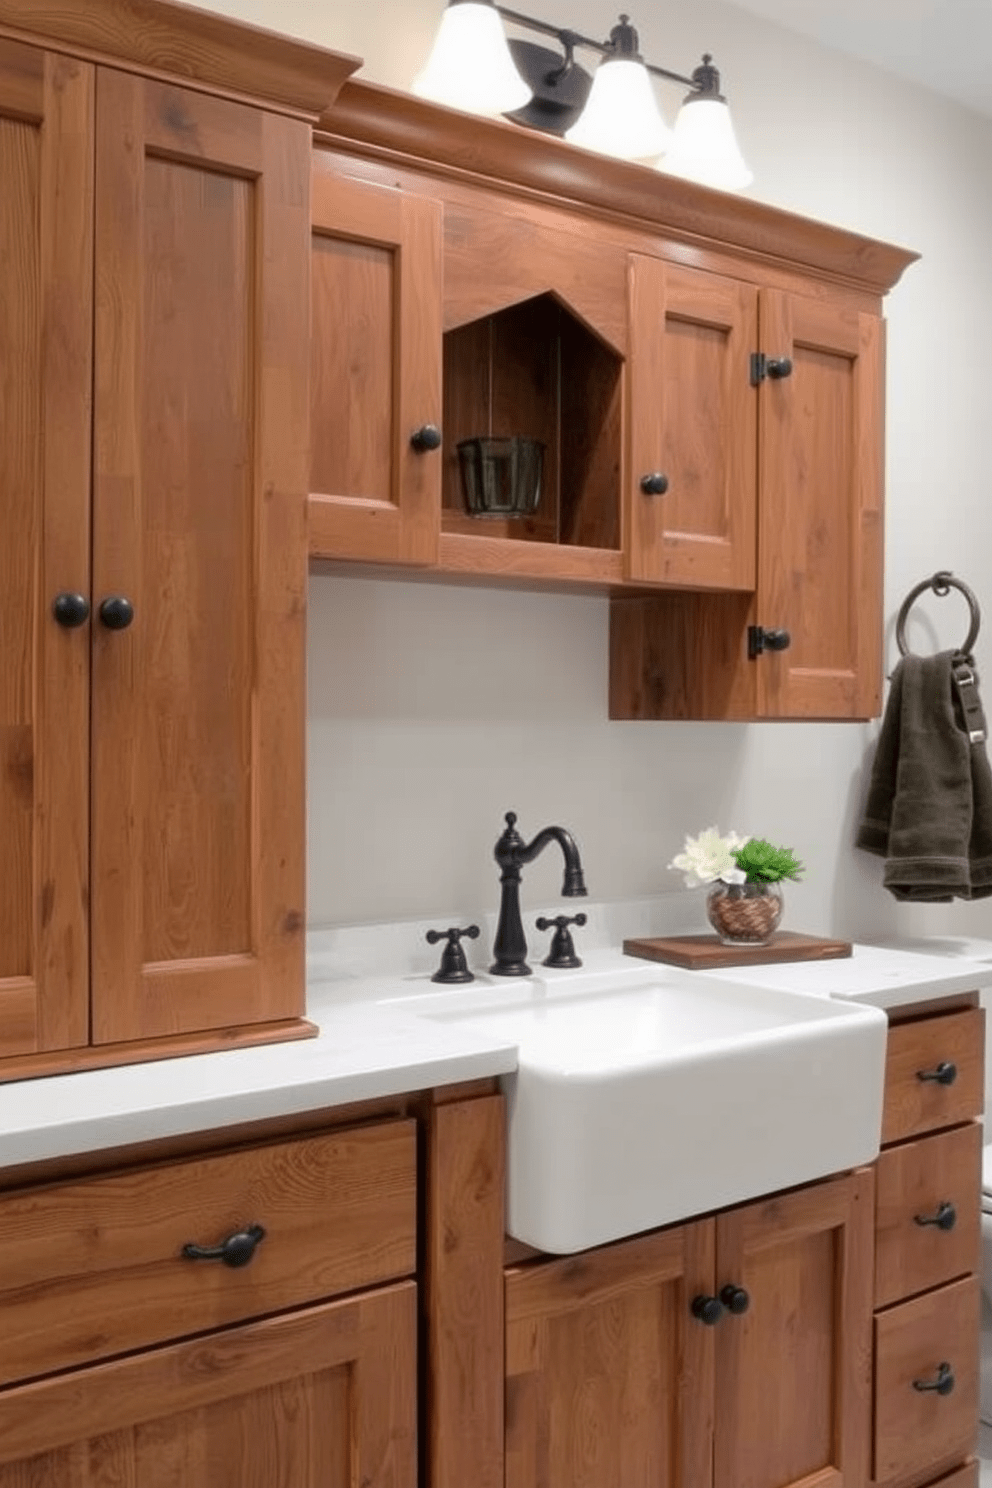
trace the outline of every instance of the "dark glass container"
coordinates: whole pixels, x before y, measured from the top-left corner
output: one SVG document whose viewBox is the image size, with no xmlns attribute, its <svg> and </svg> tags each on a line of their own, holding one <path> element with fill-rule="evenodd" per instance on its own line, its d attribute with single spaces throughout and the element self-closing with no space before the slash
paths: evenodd
<svg viewBox="0 0 992 1488">
<path fill-rule="evenodd" d="M 465 507 L 469 515 L 483 517 L 520 517 L 533 515 L 539 505 L 545 444 L 523 435 L 504 437 L 477 437 L 461 441 L 457 444 Z"/>
</svg>

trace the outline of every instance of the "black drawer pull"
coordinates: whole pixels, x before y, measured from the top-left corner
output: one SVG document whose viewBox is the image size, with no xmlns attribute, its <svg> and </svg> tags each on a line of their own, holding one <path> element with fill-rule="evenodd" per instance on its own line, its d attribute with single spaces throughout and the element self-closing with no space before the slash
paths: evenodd
<svg viewBox="0 0 992 1488">
<path fill-rule="evenodd" d="M 917 1071 L 917 1079 L 923 1082 L 931 1082 L 950 1087 L 955 1082 L 958 1073 L 957 1066 L 952 1062 L 941 1061 L 933 1070 L 925 1070 Z"/>
<path fill-rule="evenodd" d="M 937 1379 L 933 1381 L 913 1380 L 913 1388 L 920 1392 L 935 1392 L 942 1396 L 947 1396 L 953 1391 L 955 1384 L 955 1378 L 950 1364 L 943 1362 L 938 1365 Z"/>
<path fill-rule="evenodd" d="M 231 1235 L 218 1246 L 205 1247 L 192 1243 L 185 1244 L 182 1249 L 182 1256 L 188 1260 L 207 1261 L 218 1260 L 230 1267 L 235 1268 L 247 1265 L 251 1260 L 260 1241 L 265 1237 L 266 1231 L 262 1226 L 255 1224 Z"/>
<path fill-rule="evenodd" d="M 934 1226 L 945 1232 L 952 1230 L 955 1226 L 957 1218 L 956 1208 L 951 1202 L 941 1202 L 935 1214 L 931 1216 L 918 1214 L 914 1217 L 916 1225 L 923 1226 Z"/>
<path fill-rule="evenodd" d="M 740 1316 L 748 1311 L 750 1304 L 750 1297 L 745 1289 L 729 1283 L 723 1287 L 720 1293 L 720 1300 L 731 1314 Z"/>
</svg>

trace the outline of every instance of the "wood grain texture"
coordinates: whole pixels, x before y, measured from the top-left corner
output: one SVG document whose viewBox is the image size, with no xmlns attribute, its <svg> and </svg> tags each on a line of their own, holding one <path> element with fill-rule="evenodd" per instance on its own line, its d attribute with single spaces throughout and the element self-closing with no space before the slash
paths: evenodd
<svg viewBox="0 0 992 1488">
<path fill-rule="evenodd" d="M 711 1289 L 714 1260 L 714 1224 L 710 1221 L 673 1229 L 570 1257 L 509 1270 L 506 1276 L 507 1488 L 585 1488 L 622 1488 L 631 1483 L 658 1484 L 670 1488 L 695 1488 L 710 1481 L 715 1333 L 691 1317 L 691 1298 Z"/>
<path fill-rule="evenodd" d="M 757 544 L 757 390 L 750 385 L 749 360 L 758 343 L 758 291 L 752 285 L 675 266 L 643 255 L 630 255 L 630 455 L 626 497 L 629 507 L 627 571 L 632 579 L 699 588 L 754 590 Z M 644 494 L 640 478 L 652 472 L 664 473 L 669 483 L 665 494 Z"/>
<path fill-rule="evenodd" d="M 0 254 L 0 363 L 5 369 L 0 407 L 0 497 L 5 540 L 0 550 L 0 809 L 6 864 L 0 880 L 0 1057 L 84 1044 L 88 1029 L 88 955 L 89 627 L 66 631 L 52 618 L 51 603 L 62 589 L 90 597 L 89 496 L 92 330 L 93 71 L 87 65 L 8 42 L 0 42 Z"/>
<path fill-rule="evenodd" d="M 631 939 L 623 941 L 623 952 L 628 955 L 679 966 L 686 969 L 698 969 L 844 958 L 852 955 L 853 946 L 850 942 L 826 939 L 792 932 L 776 932 L 767 945 L 748 947 L 725 946 L 715 935 Z"/>
<path fill-rule="evenodd" d="M 409 442 L 414 431 L 427 424 L 442 427 L 441 372 L 441 207 L 436 201 L 341 180 L 321 171 L 313 173 L 312 262 L 314 309 L 311 337 L 313 455 L 309 483 L 309 555 L 394 563 L 427 564 L 436 561 L 440 519 L 441 451 L 417 452 Z"/>
<path fill-rule="evenodd" d="M 880 1155 L 877 1166 L 876 1207 L 875 1305 L 880 1308 L 980 1268 L 980 1193 L 982 1178 L 982 1126 L 975 1123 L 891 1148 Z M 953 1205 L 957 1220 L 950 1230 L 917 1223 L 917 1217 L 934 1218 L 945 1203 Z"/>
<path fill-rule="evenodd" d="M 0 1293 L 5 1321 L 0 1347 L 0 1380 L 3 1384 L 62 1369 L 412 1274 L 416 1265 L 416 1162 L 414 1122 L 404 1121 L 256 1147 L 67 1184 L 12 1193 L 0 1198 Z M 252 1223 L 267 1231 L 249 1264 L 237 1270 L 218 1262 L 193 1262 L 182 1258 L 185 1243 L 213 1246 Z"/>
<path fill-rule="evenodd" d="M 605 590 L 622 580 L 622 558 L 620 553 L 598 548 L 585 548 L 568 545 L 522 541 L 511 538 L 497 538 L 445 531 L 441 535 L 439 567 L 452 576 L 471 575 L 547 581 Z"/>
<path fill-rule="evenodd" d="M 362 65 L 360 59 L 314 47 L 273 32 L 239 23 L 194 7 L 158 0 L 0 0 L 0 27 L 41 38 L 52 47 L 97 60 L 110 61 L 151 75 L 168 76 L 215 90 L 232 92 L 314 118 L 331 105 L 345 79 Z"/>
<path fill-rule="evenodd" d="M 717 1292 L 727 1283 L 747 1289 L 751 1300 L 747 1314 L 726 1318 L 717 1356 L 715 1488 L 780 1488 L 798 1484 L 829 1488 L 865 1481 L 868 1475 L 871 1404 L 872 1171 L 865 1168 L 843 1178 L 730 1211 L 717 1218 Z"/>
<path fill-rule="evenodd" d="M 0 1488 L 94 1488 L 138 1484 L 146 1488 L 348 1488 L 416 1488 L 416 1288 L 409 1282 L 359 1297 L 275 1317 L 4 1392 L 0 1400 Z"/>
<path fill-rule="evenodd" d="M 118 73 L 100 74 L 97 107 L 96 452 L 94 498 L 94 593 L 128 595 L 137 618 L 124 633 L 94 629 L 93 1036 L 95 1043 L 124 1042 L 297 1016 L 303 1012 L 303 801 L 305 521 L 308 427 L 309 135 L 304 124 Z"/>
<path fill-rule="evenodd" d="M 881 630 L 883 467 L 882 403 L 884 384 L 882 329 L 877 317 L 853 314 L 818 302 L 768 291 L 761 295 L 761 344 L 768 357 L 790 357 L 794 368 L 788 379 L 767 379 L 760 387 L 760 496 L 758 625 L 789 630 L 792 644 L 783 652 L 768 652 L 757 659 L 760 714 L 767 717 L 864 718 L 876 716 L 881 707 Z"/>
<path fill-rule="evenodd" d="M 924 1471 L 929 1463 L 935 1466 L 956 1455 L 962 1460 L 974 1450 L 978 1416 L 980 1283 L 977 1277 L 969 1277 L 877 1314 L 875 1321 L 875 1347 L 876 1351 L 874 1477 L 877 1483 Z M 934 1392 L 921 1393 L 914 1388 L 913 1380 L 932 1381 L 942 1361 L 951 1366 L 955 1381 L 952 1393 L 942 1396 Z"/>
<path fill-rule="evenodd" d="M 345 84 L 320 126 L 329 143 L 421 159 L 459 179 L 487 185 L 505 179 L 547 201 L 572 200 L 593 217 L 625 219 L 643 225 L 663 224 L 672 241 L 694 246 L 733 245 L 754 261 L 778 265 L 787 260 L 850 284 L 881 292 L 890 289 L 918 255 L 742 198 L 710 191 L 647 168 L 576 150 L 562 141 L 499 122 L 459 117 L 457 131 L 452 128 L 452 113 L 406 94 L 353 79 Z"/>
<path fill-rule="evenodd" d="M 887 1043 L 884 1099 L 881 1140 L 884 1144 L 978 1118 L 983 1111 L 984 1058 L 984 1011 L 979 1008 L 890 1026 Z M 955 1064 L 957 1073 L 954 1083 L 947 1085 L 918 1079 L 919 1071 L 931 1071 L 943 1062 Z"/>
<path fill-rule="evenodd" d="M 434 1107 L 427 1116 L 426 1243 L 422 1298 L 426 1343 L 426 1371 L 422 1376 L 427 1480 L 433 1488 L 504 1488 L 503 1461 L 504 1402 L 502 1369 L 504 1317 L 502 1274 L 505 1167 L 505 1102 L 501 1095 Z"/>
<path fill-rule="evenodd" d="M 754 600 L 752 595 L 728 593 L 675 593 L 651 595 L 614 595 L 610 611 L 610 647 L 609 714 L 611 719 L 745 719 L 757 716 L 757 678 L 755 666 L 747 661 L 747 626 L 754 621 Z"/>
</svg>

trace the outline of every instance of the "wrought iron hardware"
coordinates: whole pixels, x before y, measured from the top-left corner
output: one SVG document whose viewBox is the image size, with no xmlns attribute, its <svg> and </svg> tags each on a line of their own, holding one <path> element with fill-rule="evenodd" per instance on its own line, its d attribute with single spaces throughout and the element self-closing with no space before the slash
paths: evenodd
<svg viewBox="0 0 992 1488">
<path fill-rule="evenodd" d="M 955 1376 L 949 1363 L 943 1362 L 938 1365 L 937 1378 L 933 1381 L 927 1381 L 915 1379 L 911 1382 L 914 1389 L 920 1392 L 935 1392 L 942 1396 L 947 1396 L 952 1392 L 955 1386 Z"/>
<path fill-rule="evenodd" d="M 748 659 L 754 659 L 766 651 L 783 651 L 791 645 L 791 634 L 785 629 L 768 629 L 758 626 L 749 626 L 748 631 Z"/>
<path fill-rule="evenodd" d="M 917 1225 L 922 1227 L 933 1226 L 945 1232 L 952 1230 L 955 1226 L 957 1217 L 955 1205 L 946 1201 L 939 1204 L 937 1211 L 934 1215 L 927 1215 L 917 1214 L 914 1218 Z"/>
<path fill-rule="evenodd" d="M 767 357 L 764 353 L 756 352 L 751 354 L 750 363 L 750 381 L 752 386 L 758 386 L 767 378 L 774 380 L 782 380 L 788 378 L 793 373 L 793 361 L 787 357 Z"/>
<path fill-rule="evenodd" d="M 932 1070 L 922 1070 L 916 1072 L 918 1081 L 937 1083 L 944 1086 L 950 1086 L 955 1082 L 958 1073 L 957 1066 L 952 1062 L 942 1061 Z"/>
</svg>

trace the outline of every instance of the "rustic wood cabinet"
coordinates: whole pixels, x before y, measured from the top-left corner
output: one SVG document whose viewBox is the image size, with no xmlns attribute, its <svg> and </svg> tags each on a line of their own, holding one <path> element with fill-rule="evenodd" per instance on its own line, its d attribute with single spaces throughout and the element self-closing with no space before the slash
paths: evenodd
<svg viewBox="0 0 992 1488">
<path fill-rule="evenodd" d="M 0 357 L 9 371 L 0 401 L 0 465 L 5 535 L 0 604 L 0 807 L 8 863 L 0 887 L 0 1078 L 305 1033 L 303 959 L 305 503 L 308 451 L 310 122 L 290 115 L 283 91 L 294 65 L 305 96 L 322 55 L 279 40 L 256 68 L 261 100 L 274 87 L 282 112 L 210 92 L 248 84 L 258 39 L 147 0 L 124 26 L 116 0 L 46 19 L 47 50 L 4 34 L 29 22 L 15 0 L 0 2 L 0 154 L 5 182 L 0 219 L 5 272 L 0 290 Z M 186 57 L 182 86 L 166 80 L 157 50 Z M 344 74 L 340 58 L 321 94 L 324 101 Z"/>
<path fill-rule="evenodd" d="M 314 449 L 309 547 L 313 558 L 419 564 L 452 575 L 591 586 L 612 595 L 610 712 L 615 718 L 865 718 L 880 712 L 884 387 L 882 298 L 914 255 L 754 205 L 704 194 L 638 167 L 588 158 L 551 139 L 518 139 L 507 126 L 458 120 L 457 133 L 445 111 L 359 83 L 349 83 L 322 122 L 314 163 L 315 284 L 313 425 L 324 432 Z M 518 435 L 544 447 L 542 496 L 531 514 L 495 520 L 466 512 L 457 448 L 466 439 Z M 441 325 L 441 444 L 412 457 L 408 443 L 438 404 L 437 326 Z M 433 226 L 416 234 L 410 225 L 419 211 Z M 416 312 L 403 308 L 411 284 L 418 286 Z"/>
<path fill-rule="evenodd" d="M 865 1480 L 870 1420 L 870 1358 L 872 1174 L 866 1171 L 583 1255 L 512 1268 L 506 1273 L 507 1483 L 522 1488 L 539 1481 L 553 1488 L 649 1481 L 667 1487 L 774 1488 L 817 1482 L 853 1485 Z M 707 1325 L 707 1301 L 719 1318 Z"/>
</svg>

